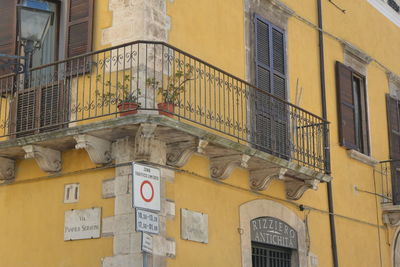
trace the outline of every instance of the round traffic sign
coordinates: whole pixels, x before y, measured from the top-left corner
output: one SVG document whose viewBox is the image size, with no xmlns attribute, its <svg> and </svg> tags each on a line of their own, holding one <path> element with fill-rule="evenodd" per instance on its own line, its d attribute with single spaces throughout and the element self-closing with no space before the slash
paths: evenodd
<svg viewBox="0 0 400 267">
<path fill-rule="evenodd" d="M 142 182 L 140 186 L 140 194 L 142 198 L 145 202 L 151 202 L 154 196 L 154 190 L 153 185 L 148 181 L 146 180 Z"/>
</svg>

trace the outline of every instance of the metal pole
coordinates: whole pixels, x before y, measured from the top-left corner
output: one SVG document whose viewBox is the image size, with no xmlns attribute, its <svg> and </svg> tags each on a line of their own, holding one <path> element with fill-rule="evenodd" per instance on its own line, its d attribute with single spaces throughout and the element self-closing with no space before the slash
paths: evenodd
<svg viewBox="0 0 400 267">
<path fill-rule="evenodd" d="M 148 260 L 147 253 L 143 251 L 143 267 L 148 267 Z"/>
<path fill-rule="evenodd" d="M 321 95 L 322 111 L 322 115 L 323 119 L 327 120 L 328 118 L 326 100 L 325 68 L 324 48 L 323 29 L 322 6 L 321 0 L 317 0 L 317 6 L 318 24 L 319 30 L 318 34 L 319 40 L 319 49 L 320 71 Z M 329 214 L 330 230 L 331 243 L 333 266 L 338 267 L 339 265 L 337 248 L 334 209 L 332 182 L 327 182 L 327 193 Z M 331 174 L 330 161 L 329 136 L 328 137 L 329 132 L 327 130 L 326 125 L 324 125 L 324 146 L 325 168 L 325 172 L 329 175 Z"/>
<path fill-rule="evenodd" d="M 31 59 L 34 49 L 34 41 L 30 40 L 27 40 L 24 47 L 25 60 L 24 63 L 24 80 L 25 88 L 28 88 L 29 86 L 29 79 L 31 63 Z"/>
</svg>

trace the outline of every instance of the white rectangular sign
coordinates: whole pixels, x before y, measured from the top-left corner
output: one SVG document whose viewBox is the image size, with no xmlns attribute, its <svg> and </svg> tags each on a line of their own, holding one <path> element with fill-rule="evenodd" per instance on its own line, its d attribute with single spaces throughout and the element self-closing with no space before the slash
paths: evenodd
<svg viewBox="0 0 400 267">
<path fill-rule="evenodd" d="M 64 240 L 73 240 L 86 239 L 99 238 L 101 225 L 100 226 L 101 216 L 101 208 L 90 208 L 92 209 L 74 210 L 69 210 L 65 212 L 64 238 Z"/>
<path fill-rule="evenodd" d="M 136 209 L 136 231 L 146 232 L 154 234 L 159 234 L 159 217 L 157 213 Z"/>
<path fill-rule="evenodd" d="M 146 209 L 151 210 L 160 211 L 160 169 L 136 163 L 133 163 L 133 203 L 134 207 Z"/>
<path fill-rule="evenodd" d="M 141 247 L 142 251 L 152 254 L 153 252 L 153 239 L 151 235 L 143 232 L 142 235 L 142 242 Z"/>
</svg>

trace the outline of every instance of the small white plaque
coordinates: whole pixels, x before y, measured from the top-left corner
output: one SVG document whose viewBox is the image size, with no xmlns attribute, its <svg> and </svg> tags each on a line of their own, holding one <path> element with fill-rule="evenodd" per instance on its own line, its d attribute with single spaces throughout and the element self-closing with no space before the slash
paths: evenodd
<svg viewBox="0 0 400 267">
<path fill-rule="evenodd" d="M 160 211 L 160 169 L 136 163 L 133 163 L 133 203 L 134 207 L 146 209 L 151 210 Z"/>
<path fill-rule="evenodd" d="M 191 211 L 186 209 L 181 209 L 181 238 L 185 240 L 189 240 L 204 243 L 208 243 L 208 215 L 200 212 Z"/>
<path fill-rule="evenodd" d="M 148 232 L 149 233 L 155 234 L 159 234 L 159 217 L 157 213 L 142 210 L 137 208 L 136 211 L 136 231 Z"/>
<path fill-rule="evenodd" d="M 101 208 L 90 208 L 92 209 L 74 210 L 69 210 L 65 212 L 64 238 L 64 240 L 75 240 L 86 239 L 99 238 L 101 225 L 100 226 L 101 216 Z"/>
<path fill-rule="evenodd" d="M 76 184 L 66 184 L 64 187 L 64 203 L 75 203 L 79 201 L 79 186 L 80 188 L 79 183 L 74 183 Z"/>
<path fill-rule="evenodd" d="M 143 252 L 146 252 L 152 254 L 153 252 L 153 237 L 149 234 L 143 232 L 142 235 L 142 241 L 141 248 Z"/>
</svg>

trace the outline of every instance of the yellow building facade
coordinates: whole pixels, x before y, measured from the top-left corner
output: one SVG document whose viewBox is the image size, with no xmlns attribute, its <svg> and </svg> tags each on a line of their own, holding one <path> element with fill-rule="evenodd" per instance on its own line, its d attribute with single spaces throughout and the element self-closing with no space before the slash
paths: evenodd
<svg viewBox="0 0 400 267">
<path fill-rule="evenodd" d="M 399 149 L 400 51 L 400 3 L 394 0 L 229 0 L 56 0 L 40 1 L 38 6 L 52 12 L 52 20 L 46 33 L 35 47 L 30 66 L 25 65 L 28 40 L 21 37 L 23 24 L 18 12 L 32 4 L 27 1 L 4 0 L 0 11 L 0 75 L 0 216 L 0 266 L 61 266 L 65 267 L 182 266 L 290 266 L 307 267 L 400 266 L 399 227 L 400 223 L 399 192 L 396 155 Z M 26 56 L 17 60 L 4 55 Z"/>
</svg>

